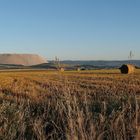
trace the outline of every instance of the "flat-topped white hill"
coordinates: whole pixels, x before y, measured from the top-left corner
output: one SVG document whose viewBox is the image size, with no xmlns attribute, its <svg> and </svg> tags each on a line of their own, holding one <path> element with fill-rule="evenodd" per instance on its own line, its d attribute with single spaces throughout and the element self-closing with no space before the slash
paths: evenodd
<svg viewBox="0 0 140 140">
<path fill-rule="evenodd" d="M 22 65 L 27 66 L 40 64 L 42 63 L 46 63 L 47 61 L 42 57 L 38 55 L 34 54 L 0 54 L 0 64 L 7 64 Z"/>
</svg>

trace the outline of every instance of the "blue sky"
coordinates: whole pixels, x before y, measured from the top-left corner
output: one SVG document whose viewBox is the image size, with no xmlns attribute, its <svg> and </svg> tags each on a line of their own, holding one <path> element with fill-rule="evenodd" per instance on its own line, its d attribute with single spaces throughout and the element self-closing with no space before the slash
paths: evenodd
<svg viewBox="0 0 140 140">
<path fill-rule="evenodd" d="M 36 53 L 42 55 L 49 59 L 53 59 L 56 55 L 62 60 L 74 59 L 91 60 L 112 60 L 127 59 L 130 50 L 132 50 L 134 54 L 134 59 L 140 59 L 140 0 L 0 0 L 0 53 Z"/>
</svg>

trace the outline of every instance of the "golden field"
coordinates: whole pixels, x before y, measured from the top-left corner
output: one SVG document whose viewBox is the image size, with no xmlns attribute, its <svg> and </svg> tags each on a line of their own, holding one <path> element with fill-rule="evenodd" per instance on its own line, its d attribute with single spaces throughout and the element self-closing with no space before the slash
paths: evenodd
<svg viewBox="0 0 140 140">
<path fill-rule="evenodd" d="M 83 71 L 80 72 L 72 71 L 61 72 L 55 71 L 16 70 L 17 71 L 0 71 L 0 140 L 71 140 L 120 140 L 139 139 L 139 123 L 140 85 L 140 70 L 136 70 L 135 74 L 127 75 L 120 74 L 119 70 L 105 70 Z"/>
</svg>

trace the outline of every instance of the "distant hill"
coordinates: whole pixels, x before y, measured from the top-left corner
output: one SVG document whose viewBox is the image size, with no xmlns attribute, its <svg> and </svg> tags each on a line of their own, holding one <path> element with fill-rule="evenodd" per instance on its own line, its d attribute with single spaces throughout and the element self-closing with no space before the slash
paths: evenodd
<svg viewBox="0 0 140 140">
<path fill-rule="evenodd" d="M 107 68 L 105 69 L 114 68 L 118 68 L 123 64 L 129 64 L 129 63 L 133 64 L 138 68 L 140 68 L 140 60 L 132 60 L 134 61 L 129 62 L 131 61 L 62 61 L 60 62 L 61 66 L 67 70 L 76 70 L 77 68 L 86 69 L 103 69 Z M 58 68 L 56 64 L 55 65 L 53 61 L 49 61 L 48 63 L 43 63 L 29 66 L 27 65 L 10 64 L 0 64 L 0 69 L 49 69 L 56 70 Z"/>
<path fill-rule="evenodd" d="M 100 68 L 118 68 L 119 67 L 123 64 L 129 64 L 129 63 L 133 64 L 138 67 L 140 67 L 140 60 L 135 60 L 127 61 L 129 60 L 121 61 L 73 61 L 69 60 L 67 61 L 61 61 L 62 64 L 73 65 L 79 65 L 91 67 Z"/>
<path fill-rule="evenodd" d="M 41 64 L 30 66 L 30 68 L 35 69 L 57 69 L 57 67 L 52 63 L 43 63 Z"/>
<path fill-rule="evenodd" d="M 26 66 L 20 65 L 8 64 L 0 64 L 0 69 L 22 69 Z"/>
<path fill-rule="evenodd" d="M 130 61 L 132 62 L 125 60 L 127 61 L 62 61 L 60 62 L 61 66 L 65 68 L 67 70 L 76 70 L 79 66 L 79 68 L 92 69 L 101 69 L 108 68 L 106 69 L 111 68 L 117 68 L 121 67 L 122 64 L 130 64 L 128 63 L 134 64 L 138 69 L 140 66 L 140 60 L 136 60 Z M 45 63 L 37 65 L 30 66 L 30 68 L 35 69 L 57 69 L 57 66 L 52 62 L 54 61 L 50 61 L 47 63 Z"/>
</svg>

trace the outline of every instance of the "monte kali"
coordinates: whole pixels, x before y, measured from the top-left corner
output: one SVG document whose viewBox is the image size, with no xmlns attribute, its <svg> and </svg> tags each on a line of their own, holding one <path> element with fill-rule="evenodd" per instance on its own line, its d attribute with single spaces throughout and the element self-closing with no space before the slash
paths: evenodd
<svg viewBox="0 0 140 140">
<path fill-rule="evenodd" d="M 41 63 L 45 63 L 48 61 L 44 59 L 46 58 L 44 58 L 38 55 L 34 54 L 0 54 L 0 64 L 7 64 L 22 65 L 27 66 L 41 64 Z"/>
</svg>

